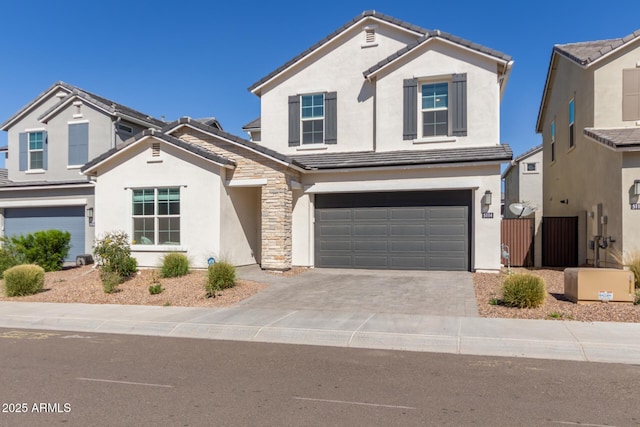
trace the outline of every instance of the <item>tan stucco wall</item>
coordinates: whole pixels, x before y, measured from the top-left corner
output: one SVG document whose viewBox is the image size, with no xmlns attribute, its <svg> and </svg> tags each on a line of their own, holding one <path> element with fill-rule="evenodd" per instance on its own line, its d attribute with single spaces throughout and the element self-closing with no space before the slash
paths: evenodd
<svg viewBox="0 0 640 427">
<path fill-rule="evenodd" d="M 98 169 L 98 175 L 96 185 L 96 232 L 98 236 L 108 231 L 123 230 L 132 237 L 132 188 L 180 187 L 181 235 L 181 243 L 178 247 L 136 245 L 132 246 L 132 253 L 141 267 L 155 267 L 159 265 L 162 257 L 166 251 L 180 251 L 186 253 L 194 267 L 206 267 L 207 258 L 211 256 L 218 257 L 221 252 L 220 229 L 221 199 L 220 190 L 221 182 L 219 166 L 158 140 L 148 139 L 113 157 Z M 151 158 L 151 142 L 161 142 L 161 162 L 157 162 L 158 158 Z"/>
<path fill-rule="evenodd" d="M 622 121 L 622 70 L 627 69 L 636 68 L 640 60 L 640 44 L 635 43 L 635 46 L 625 47 L 616 52 L 607 60 L 594 70 L 595 100 L 594 109 L 595 107 L 594 127 L 616 127 L 635 126 L 635 121 Z"/>
<path fill-rule="evenodd" d="M 619 247 L 621 251 L 629 255 L 635 253 L 640 255 L 640 210 L 631 210 L 631 203 L 640 203 L 640 197 L 633 195 L 633 186 L 635 180 L 640 180 L 640 153 L 634 152 L 632 153 L 624 153 L 623 158 L 623 165 L 621 181 L 621 200 L 622 222 L 623 224 Z"/>
<path fill-rule="evenodd" d="M 253 264 L 260 261 L 261 242 L 260 213 L 261 187 L 235 188 L 226 187 L 220 181 L 220 219 L 222 225 L 220 231 L 220 247 L 219 258 L 231 262 L 235 265 L 244 265 Z"/>
</svg>

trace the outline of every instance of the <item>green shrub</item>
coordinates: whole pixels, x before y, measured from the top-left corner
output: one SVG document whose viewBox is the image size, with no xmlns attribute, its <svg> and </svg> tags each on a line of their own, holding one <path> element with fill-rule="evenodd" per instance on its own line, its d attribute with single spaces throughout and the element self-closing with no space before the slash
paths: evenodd
<svg viewBox="0 0 640 427">
<path fill-rule="evenodd" d="M 117 273 L 122 279 L 127 278 L 137 271 L 137 262 L 135 258 L 131 257 L 131 252 L 128 235 L 122 231 L 109 232 L 95 241 L 93 250 L 96 261 L 103 271 Z"/>
<path fill-rule="evenodd" d="M 110 294 L 116 292 L 118 285 L 123 282 L 123 278 L 117 272 L 101 270 L 100 273 L 100 278 L 102 283 L 103 289 L 105 293 Z"/>
<path fill-rule="evenodd" d="M 161 268 L 161 277 L 165 278 L 180 277 L 188 274 L 189 270 L 189 260 L 184 254 L 180 253 L 172 252 L 174 253 L 169 253 L 164 256 Z"/>
<path fill-rule="evenodd" d="M 161 293 L 164 289 L 163 289 L 161 284 L 159 283 L 154 285 L 149 286 L 148 290 L 151 295 L 156 295 Z"/>
<path fill-rule="evenodd" d="M 640 251 L 635 250 L 633 251 L 623 253 L 619 251 L 614 251 L 612 254 L 614 260 L 623 266 L 628 268 L 634 275 L 634 281 L 635 289 L 640 289 Z"/>
<path fill-rule="evenodd" d="M 224 289 L 230 288 L 235 286 L 236 273 L 234 265 L 224 262 L 218 262 L 210 265 L 208 268 L 208 280 L 205 288 L 209 297 L 215 297 L 215 292 Z"/>
<path fill-rule="evenodd" d="M 1 278 L 6 270 L 17 265 L 23 264 L 27 263 L 25 258 L 23 254 L 17 251 L 17 247 L 13 243 L 10 238 L 5 237 L 0 240 L 1 244 L 0 249 L 0 276 Z"/>
<path fill-rule="evenodd" d="M 5 293 L 7 297 L 18 296 L 22 296 L 35 294 L 41 291 L 44 285 L 44 269 L 38 265 L 30 264 L 25 264 L 12 267 L 4 271 L 5 289 Z"/>
<path fill-rule="evenodd" d="M 524 308 L 534 308 L 539 306 L 544 302 L 546 294 L 545 282 L 541 277 L 528 274 L 515 274 L 506 278 L 503 284 L 503 301 L 505 305 L 513 307 Z"/>
<path fill-rule="evenodd" d="M 66 231 L 52 229 L 44 231 L 38 231 L 24 235 L 9 237 L 14 245 L 17 252 L 22 254 L 28 263 L 40 265 L 46 271 L 56 271 L 61 270 L 65 259 L 69 253 L 71 234 Z"/>
</svg>

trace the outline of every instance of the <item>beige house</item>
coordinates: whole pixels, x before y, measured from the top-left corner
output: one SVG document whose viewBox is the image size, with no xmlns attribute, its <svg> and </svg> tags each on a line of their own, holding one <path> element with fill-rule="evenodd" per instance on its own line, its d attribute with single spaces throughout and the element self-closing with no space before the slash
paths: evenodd
<svg viewBox="0 0 640 427">
<path fill-rule="evenodd" d="M 237 264 L 259 263 L 263 268 L 284 270 L 296 266 L 393 269 L 481 270 L 494 271 L 500 269 L 500 165 L 513 157 L 509 146 L 500 144 L 500 102 L 513 64 L 509 56 L 443 32 L 427 30 L 376 12 L 365 12 L 251 86 L 250 91 L 260 98 L 261 116 L 245 126 L 251 140 L 242 139 L 185 117 L 157 131 L 144 133 L 86 164 L 82 171 L 96 181 L 96 232 L 131 228 L 134 254 L 142 265 L 156 265 L 162 253 L 179 250 L 189 255 L 196 266 L 204 266 L 210 256 Z"/>
<path fill-rule="evenodd" d="M 600 266 L 618 266 L 614 253 L 630 253 L 640 249 L 640 207 L 638 198 L 640 192 L 640 86 L 640 30 L 625 37 L 616 39 L 558 45 L 554 46 L 537 122 L 537 132 L 543 135 L 543 174 L 544 216 L 578 217 L 577 250 L 578 264 L 588 263 Z"/>
<path fill-rule="evenodd" d="M 522 211 L 516 214 L 509 209 L 510 204 L 518 203 L 527 206 L 533 211 L 542 212 L 542 162 L 543 158 L 542 149 L 542 144 L 529 150 L 512 160 L 509 165 L 502 174 L 502 178 L 504 182 L 504 218 L 517 218 L 522 216 Z"/>
</svg>

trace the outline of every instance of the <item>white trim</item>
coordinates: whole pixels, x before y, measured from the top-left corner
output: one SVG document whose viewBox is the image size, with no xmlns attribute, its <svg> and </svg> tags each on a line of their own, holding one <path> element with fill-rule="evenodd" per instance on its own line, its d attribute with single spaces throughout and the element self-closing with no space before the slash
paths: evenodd
<svg viewBox="0 0 640 427">
<path fill-rule="evenodd" d="M 457 137 L 447 136 L 436 136 L 438 137 L 419 138 L 412 140 L 413 144 L 417 145 L 418 144 L 441 143 L 448 143 L 457 142 Z"/>
<path fill-rule="evenodd" d="M 360 167 L 325 169 L 315 169 L 307 170 L 304 172 L 317 174 L 324 173 L 328 173 L 332 174 L 354 172 L 400 170 L 425 169 L 448 168 L 475 167 L 479 167 L 493 165 L 499 165 L 510 162 L 507 160 L 493 160 L 495 161 L 473 162 L 442 163 L 432 164 L 422 164 L 416 165 L 412 164 L 406 165 L 382 166 L 374 166 Z"/>
<path fill-rule="evenodd" d="M 438 190 L 456 190 L 469 189 L 476 190 L 480 188 L 482 179 L 478 178 L 461 177 L 443 180 L 439 179 L 427 178 L 404 179 L 381 181 L 351 181 L 327 182 L 317 183 L 305 186 L 304 193 L 333 193 L 356 192 L 395 191 Z"/>
<path fill-rule="evenodd" d="M 73 114 L 73 116 L 71 116 L 75 119 L 80 119 L 84 117 L 82 113 L 77 113 L 79 114 Z"/>
<path fill-rule="evenodd" d="M 261 178 L 257 179 L 233 179 L 224 181 L 224 186 L 229 187 L 258 187 L 263 186 L 267 184 L 267 178 Z"/>
<path fill-rule="evenodd" d="M 145 245 L 131 244 L 131 251 L 134 252 L 188 252 L 188 248 L 183 245 Z"/>
<path fill-rule="evenodd" d="M 10 128 L 19 120 L 25 115 L 31 112 L 32 110 L 41 105 L 38 101 L 45 99 L 49 97 L 53 94 L 57 97 L 59 92 L 62 91 L 67 92 L 63 95 L 66 96 L 72 91 L 61 85 L 55 84 L 51 89 L 32 101 L 24 110 L 18 113 L 7 122 L 4 125 L 0 130 L 7 130 Z"/>
<path fill-rule="evenodd" d="M 28 128 L 24 130 L 25 133 L 29 133 L 42 132 L 46 131 L 46 129 L 45 127 L 41 127 L 39 128 Z"/>
<path fill-rule="evenodd" d="M 46 173 L 46 170 L 44 169 L 30 169 L 23 172 L 28 175 L 42 174 Z"/>
<path fill-rule="evenodd" d="M 72 170 L 81 169 L 83 165 L 68 165 L 67 168 L 67 170 Z"/>
<path fill-rule="evenodd" d="M 122 188 L 125 190 L 150 189 L 167 188 L 185 188 L 189 187 L 185 184 L 177 184 L 175 183 L 167 184 L 155 182 L 151 182 L 147 184 L 126 185 Z"/>
<path fill-rule="evenodd" d="M 303 146 L 296 147 L 296 151 L 316 151 L 327 150 L 328 146 L 323 143 L 318 143 L 320 144 L 307 144 Z"/>
<path fill-rule="evenodd" d="M 83 119 L 85 120 L 80 120 L 68 121 L 67 123 L 68 125 L 77 124 L 89 123 L 89 120 L 87 119 Z M 72 116 L 75 118 L 76 116 L 77 115 Z M 80 116 L 82 116 L 81 114 Z"/>
<path fill-rule="evenodd" d="M 4 187 L 0 186 L 0 192 L 19 191 L 45 190 L 59 189 L 84 188 L 90 188 L 95 186 L 95 182 L 90 182 L 79 184 L 57 185 L 42 185 L 26 186 L 8 187 Z"/>
<path fill-rule="evenodd" d="M 79 198 L 77 199 L 64 199 L 42 200 L 20 200 L 4 201 L 0 200 L 0 208 L 7 208 L 30 207 L 47 207 L 70 206 L 83 206 L 88 204 L 87 199 L 83 198 Z"/>
</svg>

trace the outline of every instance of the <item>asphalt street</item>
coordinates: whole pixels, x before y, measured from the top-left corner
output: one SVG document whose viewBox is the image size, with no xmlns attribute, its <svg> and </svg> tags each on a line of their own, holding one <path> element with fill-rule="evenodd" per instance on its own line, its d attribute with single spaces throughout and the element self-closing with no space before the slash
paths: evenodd
<svg viewBox="0 0 640 427">
<path fill-rule="evenodd" d="M 528 426 L 553 425 L 627 426 L 640 424 L 637 396 L 640 385 L 640 366 L 625 364 L 543 360 L 329 347 L 54 331 L 0 329 L 0 404 L 0 426 L 100 425 L 111 426 L 251 426 L 255 425 L 276 426 L 328 425 L 369 426 L 447 425 Z"/>
</svg>

